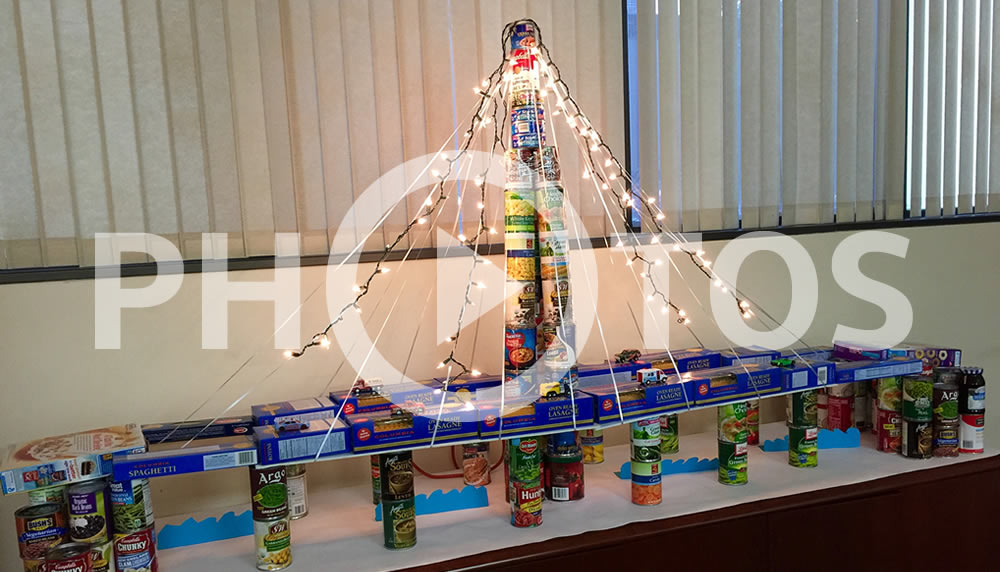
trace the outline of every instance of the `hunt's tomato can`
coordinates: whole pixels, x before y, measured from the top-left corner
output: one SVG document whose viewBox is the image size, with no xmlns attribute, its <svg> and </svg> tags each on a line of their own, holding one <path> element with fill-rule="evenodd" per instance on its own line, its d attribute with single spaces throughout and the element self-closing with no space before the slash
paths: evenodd
<svg viewBox="0 0 1000 572">
<path fill-rule="evenodd" d="M 875 427 L 876 431 L 876 446 L 877 450 L 885 452 L 898 452 L 901 444 L 901 422 L 902 420 L 900 412 L 893 410 L 878 409 L 876 417 Z"/>
<path fill-rule="evenodd" d="M 829 429 L 845 431 L 855 426 L 854 417 L 854 396 L 842 397 L 829 395 L 827 401 L 827 425 Z"/>
<path fill-rule="evenodd" d="M 540 481 L 519 482 L 512 480 L 511 485 L 511 524 L 516 527 L 528 528 L 542 525 L 542 501 L 544 497 L 544 490 Z"/>
</svg>

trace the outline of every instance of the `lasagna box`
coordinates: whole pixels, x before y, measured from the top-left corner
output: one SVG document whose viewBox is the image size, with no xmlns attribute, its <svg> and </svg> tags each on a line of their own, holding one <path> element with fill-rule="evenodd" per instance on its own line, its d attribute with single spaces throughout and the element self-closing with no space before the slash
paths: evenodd
<svg viewBox="0 0 1000 572">
<path fill-rule="evenodd" d="M 833 357 L 833 346 L 816 346 L 797 350 L 789 349 L 782 352 L 779 359 L 799 359 L 827 361 Z"/>
<path fill-rule="evenodd" d="M 284 423 L 305 423 L 315 419 L 334 418 L 337 414 L 337 407 L 332 400 L 326 397 L 319 397 L 292 401 L 252 406 L 252 415 L 256 425 L 280 425 Z"/>
<path fill-rule="evenodd" d="M 334 391 L 330 393 L 330 399 L 338 406 L 343 406 L 342 414 L 348 415 L 363 413 L 371 413 L 390 410 L 395 405 L 401 407 L 414 407 L 418 405 L 430 406 L 436 399 L 440 402 L 441 389 L 414 382 L 393 384 L 383 384 L 377 383 L 354 388 L 351 392 L 341 391 Z"/>
<path fill-rule="evenodd" d="M 619 376 L 626 375 L 629 379 L 634 379 L 636 370 L 651 366 L 646 362 L 638 361 L 627 363 L 619 363 L 581 364 L 577 366 L 578 375 L 578 379 L 582 381 L 595 376 L 608 376 L 613 371 L 616 376 L 616 380 Z"/>
<path fill-rule="evenodd" d="M 667 373 L 681 373 L 698 370 L 721 367 L 722 356 L 719 352 L 697 348 L 666 352 L 666 351 L 639 355 L 639 361 L 647 363 L 652 367 L 659 369 Z"/>
<path fill-rule="evenodd" d="M 462 393 L 466 392 L 474 394 L 481 389 L 486 389 L 501 386 L 502 376 L 498 375 L 493 375 L 483 374 L 478 376 L 465 375 L 454 378 L 449 381 L 446 377 L 436 378 L 429 380 L 418 382 L 432 389 L 441 390 L 456 393 Z"/>
<path fill-rule="evenodd" d="M 620 382 L 616 377 L 613 381 L 609 374 L 601 378 L 594 378 L 585 384 L 581 384 L 581 390 L 594 398 L 595 420 L 599 423 L 604 423 L 650 416 L 654 414 L 686 409 L 695 402 L 691 382 L 686 373 L 670 376 L 665 382 L 644 385 L 636 381 Z"/>
<path fill-rule="evenodd" d="M 187 441 L 196 438 L 200 440 L 221 437 L 251 434 L 254 424 L 252 416 L 239 416 L 228 418 L 195 420 L 169 423 L 142 425 L 142 432 L 147 442 L 151 444 L 156 444 L 164 442 Z"/>
<path fill-rule="evenodd" d="M 0 462 L 0 489 L 7 494 L 95 479 L 112 475 L 112 454 L 123 452 L 140 452 L 145 450 L 146 443 L 139 425 L 129 424 L 40 439 L 7 447 Z"/>
<path fill-rule="evenodd" d="M 260 465 L 282 464 L 296 461 L 311 460 L 317 457 L 324 458 L 346 454 L 351 451 L 350 433 L 348 425 L 344 420 L 328 418 L 326 419 L 314 419 L 303 423 L 298 427 L 287 425 L 271 425 L 255 427 L 254 431 Z"/>
<path fill-rule="evenodd" d="M 702 405 L 737 400 L 741 398 L 750 399 L 780 392 L 782 388 L 782 373 L 780 368 L 768 365 L 744 362 L 743 366 L 737 365 L 727 367 L 691 372 L 681 375 L 691 375 L 696 404 Z"/>
<path fill-rule="evenodd" d="M 150 445 L 149 452 L 118 453 L 113 456 L 113 475 L 116 482 L 142 478 L 149 478 L 207 471 L 254 465 L 258 463 L 257 448 L 251 435 L 237 435 L 195 441 L 192 446 L 184 447 L 186 442 L 166 442 L 160 445 Z"/>
<path fill-rule="evenodd" d="M 451 398 L 442 405 L 438 402 L 423 408 L 417 407 L 410 409 L 401 407 L 390 411 L 383 410 L 367 414 L 347 415 L 353 449 L 355 453 L 406 448 L 410 448 L 427 445 L 474 439 L 478 437 L 478 417 L 476 409 L 472 403 L 463 403 Z"/>
<path fill-rule="evenodd" d="M 741 347 L 730 350 L 722 350 L 719 352 L 721 356 L 721 367 L 732 366 L 739 366 L 741 363 L 747 365 L 751 364 L 770 365 L 771 361 L 779 357 L 779 352 L 764 348 L 754 347 Z"/>
<path fill-rule="evenodd" d="M 594 421 L 594 404 L 592 396 L 576 390 L 573 395 L 562 395 L 555 397 L 536 397 L 530 396 L 512 397 L 503 401 L 503 410 L 501 414 L 501 402 L 497 400 L 476 403 L 479 414 L 479 433 L 481 437 L 495 437 L 503 435 L 520 435 L 564 429 L 581 429 L 591 426 Z"/>
</svg>

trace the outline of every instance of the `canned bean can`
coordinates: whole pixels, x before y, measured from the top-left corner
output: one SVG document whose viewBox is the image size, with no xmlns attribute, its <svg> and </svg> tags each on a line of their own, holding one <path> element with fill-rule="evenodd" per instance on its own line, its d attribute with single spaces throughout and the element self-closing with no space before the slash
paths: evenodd
<svg viewBox="0 0 1000 572">
<path fill-rule="evenodd" d="M 580 432 L 580 442 L 583 455 L 583 462 L 586 464 L 599 464 L 604 462 L 603 430 L 599 429 L 589 429 Z"/>
<path fill-rule="evenodd" d="M 647 506 L 659 505 L 662 501 L 662 483 L 661 462 L 644 463 L 632 461 L 631 466 L 631 488 L 632 504 Z"/>
<path fill-rule="evenodd" d="M 840 384 L 827 385 L 826 389 L 827 392 L 830 397 L 853 397 L 855 394 L 855 383 L 844 383 Z"/>
<path fill-rule="evenodd" d="M 816 398 L 817 406 L 817 426 L 821 428 L 829 428 L 829 421 L 828 416 L 829 412 L 828 405 L 828 395 L 825 390 L 817 390 L 817 400 Z"/>
<path fill-rule="evenodd" d="M 466 485 L 479 486 L 489 485 L 491 481 L 488 457 L 489 449 L 489 443 L 477 443 L 463 445 L 462 465 L 464 482 Z"/>
<path fill-rule="evenodd" d="M 93 572 L 93 568 L 90 543 L 81 542 L 70 542 L 50 548 L 46 554 L 40 568 L 41 572 Z"/>
<path fill-rule="evenodd" d="M 631 461 L 636 462 L 649 463 L 661 461 L 660 444 L 660 438 L 648 439 L 639 440 L 633 439 L 631 442 Z"/>
<path fill-rule="evenodd" d="M 933 417 L 933 379 L 925 376 L 908 376 L 903 378 L 902 403 L 902 410 L 903 418 L 913 421 L 931 421 Z"/>
<path fill-rule="evenodd" d="M 547 182 L 538 186 L 535 191 L 535 198 L 538 217 L 539 232 L 568 232 L 565 213 L 565 193 L 563 187 L 557 183 Z"/>
<path fill-rule="evenodd" d="M 378 455 L 371 455 L 370 457 L 373 504 L 378 505 L 381 501 L 381 481 Z"/>
<path fill-rule="evenodd" d="M 302 464 L 288 465 L 286 473 L 289 504 L 289 515 L 291 520 L 295 520 L 300 519 L 308 515 L 308 503 L 306 469 Z"/>
<path fill-rule="evenodd" d="M 518 281 L 506 280 L 506 300 L 504 304 L 505 312 L 505 324 L 515 324 L 527 327 L 533 326 L 536 320 L 538 304 L 537 285 L 536 281 Z"/>
<path fill-rule="evenodd" d="M 136 479 L 129 481 L 109 483 L 113 529 L 115 533 L 122 534 L 135 532 L 154 525 L 154 513 L 149 479 Z"/>
<path fill-rule="evenodd" d="M 827 424 L 829 429 L 836 430 L 846 431 L 854 426 L 854 403 L 855 397 L 851 396 L 845 397 L 840 397 L 832 395 L 828 396 L 827 411 Z"/>
<path fill-rule="evenodd" d="M 14 514 L 20 555 L 23 560 L 38 560 L 43 559 L 50 548 L 68 541 L 68 529 L 66 516 L 61 506 L 55 503 L 45 503 L 47 504 L 31 505 L 20 508 Z"/>
<path fill-rule="evenodd" d="M 747 417 L 746 421 L 747 433 L 747 441 L 748 445 L 755 445 L 759 444 L 759 407 L 760 403 L 759 399 L 752 399 L 747 401 Z"/>
<path fill-rule="evenodd" d="M 529 327 L 508 324 L 505 328 L 504 336 L 505 348 L 505 360 L 504 367 L 505 371 L 516 371 L 529 368 L 536 360 L 537 343 L 536 339 L 537 331 L 535 327 Z"/>
<path fill-rule="evenodd" d="M 384 544 L 386 548 L 395 550 L 411 548 L 416 545 L 417 539 L 415 504 L 415 499 L 411 498 L 394 501 L 383 500 L 382 505 Z"/>
<path fill-rule="evenodd" d="M 129 570 L 155 572 L 158 568 L 156 554 L 156 539 L 154 526 L 129 534 L 116 534 L 114 540 L 115 568 L 120 572 L 125 572 Z"/>
<path fill-rule="evenodd" d="M 960 417 L 960 441 L 959 453 L 984 453 L 985 413 L 967 414 L 963 413 Z"/>
<path fill-rule="evenodd" d="M 262 469 L 254 467 L 249 468 L 250 478 L 251 504 L 253 520 L 266 521 L 288 517 L 287 471 L 285 466 Z"/>
<path fill-rule="evenodd" d="M 940 457 L 955 457 L 959 456 L 960 435 L 960 422 L 935 422 L 933 428 L 933 456 Z"/>
<path fill-rule="evenodd" d="M 53 503 L 58 504 L 65 508 L 67 503 L 66 498 L 67 486 L 63 485 L 31 490 L 27 494 L 28 502 L 33 505 Z"/>
<path fill-rule="evenodd" d="M 516 482 L 527 483 L 539 481 L 541 476 L 541 455 L 542 451 L 538 439 L 534 437 L 510 439 L 507 443 L 506 460 L 508 467 L 509 478 L 512 483 Z"/>
<path fill-rule="evenodd" d="M 504 193 L 505 232 L 508 234 L 529 233 L 529 235 L 512 237 L 505 236 L 505 243 L 507 238 L 519 240 L 532 239 L 530 243 L 522 243 L 512 242 L 506 246 L 510 249 L 529 249 L 534 253 L 534 234 L 536 226 L 536 218 L 535 191 L 531 189 L 519 189 L 508 186 Z"/>
<path fill-rule="evenodd" d="M 548 182 L 559 182 L 561 177 L 561 172 L 557 149 L 553 146 L 546 146 L 542 148 L 541 159 L 541 171 L 539 179 Z"/>
<path fill-rule="evenodd" d="M 674 414 L 664 415 L 659 417 L 660 433 L 660 454 L 676 454 L 679 450 L 678 415 Z"/>
<path fill-rule="evenodd" d="M 525 482 L 512 480 L 511 485 L 511 524 L 516 527 L 525 528 L 538 526 L 542 524 L 542 501 L 544 497 L 544 488 L 539 480 Z"/>
<path fill-rule="evenodd" d="M 728 485 L 742 485 L 748 483 L 748 447 L 745 441 L 738 444 L 720 439 L 718 443 L 718 456 L 719 462 L 718 477 L 720 483 Z"/>
<path fill-rule="evenodd" d="M 786 399 L 786 413 L 787 423 L 798 426 L 813 426 L 818 425 L 818 420 L 817 411 L 818 407 L 817 400 L 817 392 L 814 390 L 808 390 L 788 395 Z"/>
<path fill-rule="evenodd" d="M 789 439 L 789 464 L 795 467 L 816 467 L 818 464 L 818 447 L 817 443 L 818 433 L 818 428 L 814 425 L 806 426 L 788 425 Z"/>
<path fill-rule="evenodd" d="M 659 418 L 652 418 L 635 421 L 631 423 L 631 438 L 633 442 L 637 441 L 658 440 L 660 436 L 660 427 Z"/>
<path fill-rule="evenodd" d="M 901 447 L 901 425 L 902 419 L 899 411 L 879 409 L 877 412 L 876 433 L 876 446 L 877 450 L 885 452 L 899 452 Z"/>
<path fill-rule="evenodd" d="M 290 520 L 286 517 L 264 521 L 254 521 L 254 530 L 256 546 L 257 570 L 269 571 L 282 570 L 292 565 L 291 534 Z"/>
<path fill-rule="evenodd" d="M 900 454 L 906 457 L 926 459 L 932 457 L 933 441 L 933 429 L 931 421 L 915 421 L 906 419 L 904 414 L 901 426 L 901 435 L 902 439 L 901 443 Z"/>
<path fill-rule="evenodd" d="M 414 477 L 411 451 L 401 451 L 399 452 L 380 454 L 379 458 L 381 483 L 381 497 L 383 504 L 387 501 L 396 501 L 414 498 Z"/>
<path fill-rule="evenodd" d="M 951 383 L 935 383 L 933 387 L 933 395 L 932 406 L 933 418 L 936 423 L 954 423 L 958 421 L 959 417 L 959 388 L 957 384 Z"/>
<path fill-rule="evenodd" d="M 112 540 L 103 544 L 97 545 L 91 545 L 91 557 L 93 572 L 116 572 L 115 558 Z"/>
<path fill-rule="evenodd" d="M 549 500 L 558 501 L 574 501 L 584 498 L 584 477 L 583 456 L 579 449 L 575 454 L 545 455 L 544 485 L 545 495 Z"/>
<path fill-rule="evenodd" d="M 896 411 L 901 411 L 902 401 L 902 378 L 897 376 L 892 377 L 880 378 L 874 381 L 874 390 L 876 405 L 877 409 Z"/>
<path fill-rule="evenodd" d="M 738 402 L 717 407 L 718 417 L 718 437 L 720 441 L 725 441 L 731 443 L 741 443 L 745 445 L 747 440 L 747 429 L 746 425 L 747 415 L 747 402 Z"/>
<path fill-rule="evenodd" d="M 71 486 L 68 490 L 69 508 L 69 529 L 70 539 L 76 542 L 103 543 L 110 539 L 110 528 L 109 524 L 110 506 L 106 485 L 103 481 L 95 481 Z"/>
</svg>

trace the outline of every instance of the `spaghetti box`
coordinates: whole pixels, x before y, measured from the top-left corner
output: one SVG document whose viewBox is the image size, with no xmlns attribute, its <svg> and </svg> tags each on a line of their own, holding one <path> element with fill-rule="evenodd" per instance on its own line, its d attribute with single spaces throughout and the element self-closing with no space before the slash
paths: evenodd
<svg viewBox="0 0 1000 572">
<path fill-rule="evenodd" d="M 331 392 L 329 397 L 338 407 L 343 405 L 343 414 L 347 415 L 365 413 L 371 413 L 390 410 L 394 404 L 403 407 L 421 404 L 428 406 L 435 401 L 435 395 L 440 402 L 441 389 L 414 382 L 379 385 L 362 388 L 351 393 L 343 391 Z"/>
<path fill-rule="evenodd" d="M 923 368 L 923 360 L 912 358 L 892 358 L 887 360 L 851 361 L 841 361 L 836 364 L 836 383 L 845 383 L 870 380 L 878 378 L 920 374 Z"/>
<path fill-rule="evenodd" d="M 931 374 L 935 367 L 957 367 L 961 365 L 961 350 L 917 343 L 905 343 L 894 347 L 889 350 L 890 357 L 906 357 L 919 359 L 923 360 L 923 374 Z"/>
<path fill-rule="evenodd" d="M 254 429 L 260 465 L 282 464 L 295 461 L 315 459 L 318 452 L 320 458 L 342 455 L 351 452 L 349 425 L 343 420 L 326 419 L 314 419 L 304 423 L 298 428 L 272 425 L 256 427 Z"/>
<path fill-rule="evenodd" d="M 681 373 L 698 370 L 721 367 L 722 357 L 719 352 L 697 348 L 667 352 L 667 351 L 640 355 L 639 360 L 648 363 L 650 367 L 656 368 L 668 373 Z M 676 363 L 676 371 L 673 364 Z"/>
<path fill-rule="evenodd" d="M 747 365 L 751 364 L 770 365 L 771 360 L 779 358 L 779 352 L 758 347 L 742 347 L 731 350 L 721 350 L 721 367 L 733 366 L 737 366 L 741 363 Z"/>
<path fill-rule="evenodd" d="M 255 465 L 258 460 L 256 446 L 251 435 L 238 435 L 237 436 L 219 437 L 203 441 L 199 440 L 195 446 L 183 447 L 187 442 L 173 442 L 150 446 L 150 452 L 130 453 L 119 453 L 114 455 L 113 476 L 116 481 L 167 476 Z"/>
<path fill-rule="evenodd" d="M 104 428 L 78 433 L 38 439 L 26 443 L 16 444 L 0 450 L 0 489 L 4 494 L 8 494 L 96 479 L 112 475 L 112 454 L 123 452 L 141 452 L 146 450 L 146 442 L 138 423 Z"/>
<path fill-rule="evenodd" d="M 819 360 L 823 361 L 830 360 L 833 356 L 833 346 L 818 346 L 799 350 L 790 349 L 781 353 L 780 358 L 793 359 L 798 359 L 803 358 L 809 360 Z"/>
<path fill-rule="evenodd" d="M 252 416 L 239 416 L 213 420 L 209 419 L 157 424 L 142 425 L 142 432 L 147 442 L 154 444 L 165 442 L 186 441 L 196 438 L 200 440 L 228 436 L 250 434 L 254 423 Z"/>
<path fill-rule="evenodd" d="M 880 348 L 876 346 L 858 343 L 841 341 L 834 341 L 833 357 L 841 359 L 858 361 L 873 360 L 880 361 L 889 359 L 890 355 L 890 350 L 886 348 Z"/>
<path fill-rule="evenodd" d="M 586 428 L 594 423 L 594 402 L 592 396 L 576 390 L 572 395 L 542 398 L 512 398 L 504 401 L 502 416 L 499 400 L 476 403 L 479 414 L 479 433 L 481 437 L 495 437 L 501 435 L 512 435 L 529 434 L 563 428 Z"/>
<path fill-rule="evenodd" d="M 501 385 L 502 376 L 498 375 L 490 375 L 484 374 L 477 376 L 466 375 L 451 379 L 449 383 L 446 377 L 418 382 L 426 385 L 432 389 L 445 390 L 449 392 L 467 392 L 474 393 L 479 390 L 493 387 L 497 387 Z"/>
<path fill-rule="evenodd" d="M 828 361 L 814 361 L 806 359 L 796 359 L 792 367 L 780 368 L 782 379 L 782 391 L 793 391 L 816 387 L 822 387 L 834 382 L 836 378 L 836 364 Z"/>
<path fill-rule="evenodd" d="M 334 418 L 337 414 L 337 406 L 331 399 L 324 397 L 285 402 L 281 402 L 263 405 L 253 405 L 251 411 L 256 425 L 279 425 L 286 422 L 304 423 L 316 419 Z"/>
<path fill-rule="evenodd" d="M 650 367 L 649 363 L 642 361 L 635 361 L 637 362 L 608 364 L 607 362 L 598 364 L 582 364 L 578 365 L 578 380 L 584 380 L 596 376 L 608 376 L 612 370 L 618 375 L 622 373 L 627 373 L 629 377 L 634 379 L 635 373 L 638 369 Z"/>
<path fill-rule="evenodd" d="M 475 406 L 471 403 L 463 403 L 456 400 L 448 400 L 444 405 L 434 404 L 422 410 L 412 410 L 400 408 L 392 411 L 379 411 L 368 414 L 348 415 L 352 445 L 355 452 L 364 452 L 417 447 L 435 444 L 474 439 L 478 437 L 478 416 Z"/>
<path fill-rule="evenodd" d="M 632 381 L 613 383 L 610 375 L 581 385 L 581 390 L 594 398 L 596 422 L 603 423 L 642 417 L 687 408 L 695 402 L 690 378 L 683 377 L 689 374 L 672 375 L 666 382 L 655 384 L 645 385 Z"/>
<path fill-rule="evenodd" d="M 691 372 L 681 375 L 691 375 L 696 404 L 702 405 L 735 400 L 742 398 L 750 399 L 782 391 L 782 373 L 780 368 L 758 363 L 748 363 L 744 360 L 744 365 L 736 365 L 727 367 Z"/>
</svg>

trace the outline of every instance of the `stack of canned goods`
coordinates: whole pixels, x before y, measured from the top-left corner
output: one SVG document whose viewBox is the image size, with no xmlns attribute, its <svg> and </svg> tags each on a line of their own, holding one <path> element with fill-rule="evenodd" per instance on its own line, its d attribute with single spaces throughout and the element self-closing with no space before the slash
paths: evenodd
<svg viewBox="0 0 1000 572">
<path fill-rule="evenodd" d="M 719 463 L 718 474 L 720 483 L 730 485 L 740 485 L 748 483 L 748 449 L 746 424 L 747 406 L 746 402 L 723 405 L 718 407 L 718 455 Z"/>
<path fill-rule="evenodd" d="M 154 515 L 152 506 L 150 485 L 148 479 L 137 479 L 129 481 L 110 483 L 110 497 L 113 529 L 114 533 L 114 560 L 116 569 L 121 572 L 128 570 L 142 570 L 155 571 L 157 567 L 155 547 L 156 541 Z M 94 572 L 110 569 L 98 567 L 95 561 Z"/>
<path fill-rule="evenodd" d="M 852 383 L 831 385 L 826 388 L 826 429 L 846 431 L 855 426 L 855 394 L 856 384 Z"/>
<path fill-rule="evenodd" d="M 659 505 L 662 501 L 662 486 L 660 440 L 661 430 L 659 417 L 632 422 L 631 427 L 631 494 L 633 503 L 639 505 Z"/>
<path fill-rule="evenodd" d="M 542 524 L 542 503 L 545 493 L 542 483 L 542 449 L 539 439 L 534 437 L 525 437 L 508 440 L 505 451 L 505 474 L 507 478 L 507 493 L 511 508 L 511 524 L 516 527 L 534 527 Z"/>
<path fill-rule="evenodd" d="M 788 460 L 790 465 L 797 467 L 814 467 L 818 465 L 817 390 L 806 390 L 787 396 L 786 413 L 788 432 Z"/>
<path fill-rule="evenodd" d="M 675 454 L 679 452 L 678 414 L 668 414 L 659 417 L 660 433 L 660 453 L 664 455 Z"/>
<path fill-rule="evenodd" d="M 928 458 L 932 456 L 933 448 L 933 377 L 920 375 L 902 377 L 902 410 L 901 443 L 900 454 L 912 458 Z"/>
<path fill-rule="evenodd" d="M 959 390 L 960 441 L 959 452 L 964 453 L 984 453 L 985 414 L 986 408 L 986 390 L 982 367 L 965 367 L 963 371 L 963 375 Z"/>
<path fill-rule="evenodd" d="M 582 499 L 584 495 L 584 481 L 583 454 L 575 431 L 570 431 L 548 436 L 546 443 L 544 459 L 544 486 L 546 499 L 556 501 L 570 501 Z"/>
<path fill-rule="evenodd" d="M 292 560 L 287 478 L 287 468 L 283 466 L 259 469 L 254 467 L 249 468 L 251 497 L 251 505 L 255 536 L 257 560 L 257 569 L 266 571 L 281 570 L 291 565 Z"/>
<path fill-rule="evenodd" d="M 583 455 L 583 462 L 586 464 L 598 464 L 603 463 L 604 459 L 603 429 L 589 429 L 580 432 L 580 443 Z"/>
<path fill-rule="evenodd" d="M 379 466 L 384 539 L 385 547 L 391 549 L 403 549 L 415 546 L 417 539 L 412 451 L 379 454 Z"/>
<path fill-rule="evenodd" d="M 902 379 L 898 377 L 885 377 L 871 381 L 872 389 L 872 398 L 874 409 L 872 430 L 876 437 L 876 449 L 885 452 L 899 452 L 901 447 L 902 415 Z"/>
</svg>

